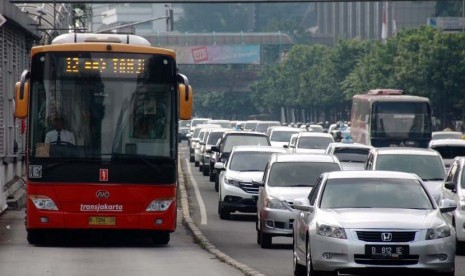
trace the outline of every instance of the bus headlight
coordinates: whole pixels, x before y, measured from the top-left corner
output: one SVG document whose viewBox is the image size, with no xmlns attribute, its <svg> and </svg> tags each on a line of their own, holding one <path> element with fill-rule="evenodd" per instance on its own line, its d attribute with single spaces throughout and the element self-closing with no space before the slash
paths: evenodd
<svg viewBox="0 0 465 276">
<path fill-rule="evenodd" d="M 58 210 L 57 206 L 56 205 L 52 199 L 46 196 L 40 195 L 32 195 L 29 197 L 37 209 L 42 210 Z"/>
<path fill-rule="evenodd" d="M 166 211 L 170 206 L 173 201 L 173 199 L 171 198 L 165 198 L 163 199 L 158 199 L 154 200 L 150 203 L 146 209 L 147 212 L 153 212 L 162 211 Z"/>
</svg>

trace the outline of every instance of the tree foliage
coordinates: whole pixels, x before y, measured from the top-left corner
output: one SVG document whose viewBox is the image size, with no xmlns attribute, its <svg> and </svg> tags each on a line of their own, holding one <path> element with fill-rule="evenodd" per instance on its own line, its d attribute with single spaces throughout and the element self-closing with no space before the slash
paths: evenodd
<svg viewBox="0 0 465 276">
<path fill-rule="evenodd" d="M 297 45 L 293 47 L 284 63 L 272 66 L 263 71 L 256 86 L 265 91 L 259 98 L 264 105 L 274 110 L 281 106 L 325 110 L 327 114 L 334 111 L 346 109 L 352 96 L 376 88 L 395 88 L 404 90 L 406 94 L 425 96 L 431 99 L 435 113 L 442 115 L 442 121 L 465 116 L 465 43 L 465 33 L 447 33 L 427 27 L 416 29 L 404 30 L 384 43 L 376 41 L 340 40 L 335 47 Z M 255 106 L 261 105 L 256 101 Z"/>
</svg>

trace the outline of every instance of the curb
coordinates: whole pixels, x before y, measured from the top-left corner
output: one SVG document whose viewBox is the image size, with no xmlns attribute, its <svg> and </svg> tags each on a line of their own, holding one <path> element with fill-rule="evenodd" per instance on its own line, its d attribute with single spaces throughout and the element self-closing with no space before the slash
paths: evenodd
<svg viewBox="0 0 465 276">
<path fill-rule="evenodd" d="M 192 233 L 196 242 L 207 251 L 216 256 L 217 259 L 239 270 L 248 276 L 265 276 L 265 275 L 242 263 L 238 261 L 219 250 L 205 237 L 201 231 L 196 225 L 192 219 L 190 215 L 190 210 L 188 201 L 188 197 L 186 189 L 186 183 L 183 172 L 180 165 L 185 163 L 185 161 L 178 159 L 178 180 L 180 192 L 180 196 L 182 211 L 182 218 L 183 223 Z"/>
</svg>

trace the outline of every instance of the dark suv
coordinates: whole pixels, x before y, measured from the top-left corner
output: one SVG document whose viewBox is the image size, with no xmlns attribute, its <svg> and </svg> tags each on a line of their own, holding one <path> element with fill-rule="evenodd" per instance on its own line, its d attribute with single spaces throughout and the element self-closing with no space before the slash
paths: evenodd
<svg viewBox="0 0 465 276">
<path fill-rule="evenodd" d="M 257 132 L 231 131 L 225 133 L 217 146 L 211 146 L 212 156 L 210 159 L 210 181 L 215 180 L 215 190 L 218 191 L 219 179 L 219 170 L 214 169 L 214 165 L 217 161 L 221 161 L 222 163 L 226 163 L 232 150 L 234 146 L 251 145 L 271 146 L 269 138 L 266 134 Z"/>
</svg>

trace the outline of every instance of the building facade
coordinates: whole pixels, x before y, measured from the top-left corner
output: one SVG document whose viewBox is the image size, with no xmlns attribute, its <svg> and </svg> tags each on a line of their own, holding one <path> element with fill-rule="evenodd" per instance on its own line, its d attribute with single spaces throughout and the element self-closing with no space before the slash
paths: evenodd
<svg viewBox="0 0 465 276">
<path fill-rule="evenodd" d="M 131 25 L 137 35 L 141 35 L 142 36 L 162 32 L 170 31 L 169 21 L 166 18 L 170 9 L 174 10 L 173 17 L 174 22 L 182 11 L 180 8 L 175 8 L 170 4 L 157 4 L 135 3 L 127 3 L 123 4 L 119 3 L 107 3 L 105 4 L 92 4 L 92 24 L 91 28 L 93 32 L 98 32 L 114 28 L 123 25 Z M 144 22 L 139 24 L 133 24 L 138 22 Z"/>
<path fill-rule="evenodd" d="M 317 3 L 317 35 L 330 38 L 334 41 L 338 39 L 350 39 L 354 38 L 379 40 L 383 38 L 383 20 L 385 23 L 385 31 L 384 36 L 391 37 L 393 33 L 404 28 L 411 28 L 426 25 L 428 17 L 434 16 L 435 10 L 435 2 L 431 1 L 413 1 L 403 2 L 391 1 L 361 2 L 345 2 Z"/>
</svg>

